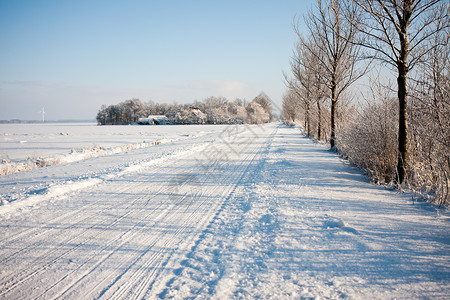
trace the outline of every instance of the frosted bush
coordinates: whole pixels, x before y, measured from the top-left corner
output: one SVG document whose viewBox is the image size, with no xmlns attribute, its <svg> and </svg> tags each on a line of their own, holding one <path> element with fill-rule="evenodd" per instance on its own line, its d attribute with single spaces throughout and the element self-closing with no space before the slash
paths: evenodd
<svg viewBox="0 0 450 300">
<path fill-rule="evenodd" d="M 389 183 L 395 180 L 396 175 L 397 149 L 397 144 L 398 120 L 397 113 L 398 109 L 395 100 L 384 97 L 382 101 L 370 103 L 361 111 L 339 135 L 339 150 L 348 160 L 365 171 L 371 181 L 378 183 Z"/>
</svg>

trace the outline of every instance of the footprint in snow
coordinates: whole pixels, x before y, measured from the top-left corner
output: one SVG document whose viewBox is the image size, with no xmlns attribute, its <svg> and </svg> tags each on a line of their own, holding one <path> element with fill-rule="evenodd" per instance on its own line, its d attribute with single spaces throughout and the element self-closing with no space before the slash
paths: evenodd
<svg viewBox="0 0 450 300">
<path fill-rule="evenodd" d="M 259 220 L 260 223 L 265 224 L 267 225 L 272 223 L 273 221 L 273 215 L 269 214 L 266 214 L 262 216 Z"/>
<path fill-rule="evenodd" d="M 329 229 L 338 228 L 343 230 L 344 231 L 355 234 L 359 234 L 357 230 L 353 228 L 346 226 L 346 224 L 341 220 L 337 219 L 335 220 L 328 220 L 324 222 L 324 228 Z"/>
</svg>

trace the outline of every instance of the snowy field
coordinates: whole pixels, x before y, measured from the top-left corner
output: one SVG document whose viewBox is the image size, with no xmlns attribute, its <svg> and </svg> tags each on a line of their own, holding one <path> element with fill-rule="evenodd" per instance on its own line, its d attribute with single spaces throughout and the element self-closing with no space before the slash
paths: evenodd
<svg viewBox="0 0 450 300">
<path fill-rule="evenodd" d="M 425 203 L 412 203 L 410 195 L 402 194 L 368 183 L 365 177 L 323 146 L 312 142 L 300 134 L 299 130 L 278 124 L 243 126 L 133 126 L 99 127 L 87 124 L 63 129 L 44 125 L 32 132 L 14 130 L 2 131 L 2 148 L 11 161 L 25 159 L 31 150 L 42 151 L 44 155 L 66 155 L 68 150 L 93 145 L 110 148 L 146 142 L 150 145 L 65 163 L 0 176 L 0 225 L 0 299 L 183 299 L 187 298 L 214 299 L 413 299 L 422 298 L 447 299 L 450 294 L 450 218 L 447 212 Z M 165 143 L 153 143 L 158 139 L 165 139 Z M 21 154 L 13 154 L 19 147 Z"/>
<path fill-rule="evenodd" d="M 226 127 L 223 125 L 209 126 L 211 125 L 162 126 L 141 126 L 137 125 L 119 126 L 99 126 L 95 123 L 38 123 L 36 124 L 0 124 L 0 155 L 2 159 L 8 159 L 12 161 L 19 161 L 37 157 L 46 157 L 67 154 L 73 149 L 79 151 L 86 149 L 98 147 L 111 148 L 133 144 L 142 143 L 147 143 L 184 138 L 189 136 L 221 131 Z"/>
<path fill-rule="evenodd" d="M 143 148 L 158 144 L 180 140 L 212 132 L 223 131 L 224 125 L 215 126 L 201 125 L 193 126 L 189 125 L 185 126 L 98 126 L 94 123 L 38 123 L 36 124 L 0 124 L 0 161 L 4 161 L 0 168 L 0 174 L 8 174 L 33 168 L 37 165 L 51 165 L 68 163 L 93 157 L 116 153 L 138 148 Z"/>
</svg>

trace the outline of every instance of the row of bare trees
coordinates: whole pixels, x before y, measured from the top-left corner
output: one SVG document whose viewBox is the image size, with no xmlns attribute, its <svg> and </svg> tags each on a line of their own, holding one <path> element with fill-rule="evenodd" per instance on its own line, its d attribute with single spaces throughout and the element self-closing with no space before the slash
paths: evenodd
<svg viewBox="0 0 450 300">
<path fill-rule="evenodd" d="M 116 105 L 102 106 L 98 112 L 97 119 L 99 125 L 123 125 L 136 123 L 139 118 L 144 118 L 150 115 L 165 115 L 169 120 L 171 124 L 258 124 L 270 122 L 273 118 L 272 107 L 271 101 L 267 95 L 262 92 L 250 102 L 242 99 L 237 99 L 233 101 L 229 101 L 223 97 L 209 97 L 202 101 L 196 101 L 191 104 L 178 104 L 156 103 L 152 101 L 145 103 L 138 99 L 127 100 Z"/>
<path fill-rule="evenodd" d="M 449 2 L 444 0 L 318 0 L 317 5 L 304 19 L 307 29 L 307 33 L 301 33 L 298 21 L 294 27 L 299 39 L 291 61 L 291 74 L 284 77 L 289 89 L 283 100 L 283 118 L 290 122 L 300 118 L 304 120 L 305 132 L 310 136 L 328 140 L 332 149 L 340 151 L 375 177 L 393 181 L 399 186 L 407 184 L 433 194 L 441 202 L 448 202 L 450 160 L 449 127 L 449 66 L 448 62 L 449 18 Z M 379 82 L 371 84 L 372 95 L 357 102 L 365 104 L 362 109 L 356 109 L 341 102 L 351 100 L 349 87 L 361 78 L 369 76 L 371 67 L 380 67 L 390 71 L 396 78 L 396 87 L 383 88 Z M 378 157 L 364 160 L 367 147 L 377 148 Z"/>
<path fill-rule="evenodd" d="M 328 1 L 319 0 L 316 10 L 310 12 L 304 19 L 308 30 L 307 34 L 303 34 L 299 29 L 299 23 L 295 24 L 294 28 L 299 40 L 291 62 L 292 78 L 285 74 L 285 79 L 291 94 L 295 94 L 301 102 L 304 109 L 306 130 L 308 135 L 311 135 L 310 127 L 311 113 L 311 108 L 314 104 L 317 108 L 318 129 L 317 136 L 320 141 L 322 137 L 322 129 L 323 125 L 322 114 L 322 104 L 325 100 L 329 100 L 331 113 L 330 118 L 330 137 L 329 141 L 332 149 L 337 150 L 336 139 L 336 131 L 338 111 L 338 105 L 344 93 L 349 87 L 353 83 L 363 76 L 367 71 L 367 66 L 357 63 L 361 60 L 360 49 L 357 43 L 361 35 L 358 26 L 361 22 L 361 15 L 354 2 L 332 0 Z M 289 93 L 286 97 L 292 97 Z"/>
</svg>

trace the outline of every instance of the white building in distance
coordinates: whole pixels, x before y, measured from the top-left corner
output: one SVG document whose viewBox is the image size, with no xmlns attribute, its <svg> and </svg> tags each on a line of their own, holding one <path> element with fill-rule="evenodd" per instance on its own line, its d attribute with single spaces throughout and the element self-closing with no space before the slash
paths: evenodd
<svg viewBox="0 0 450 300">
<path fill-rule="evenodd" d="M 137 122 L 138 124 L 143 125 L 166 125 L 170 124 L 170 123 L 168 119 L 165 115 L 150 115 L 146 118 L 139 118 Z"/>
</svg>

